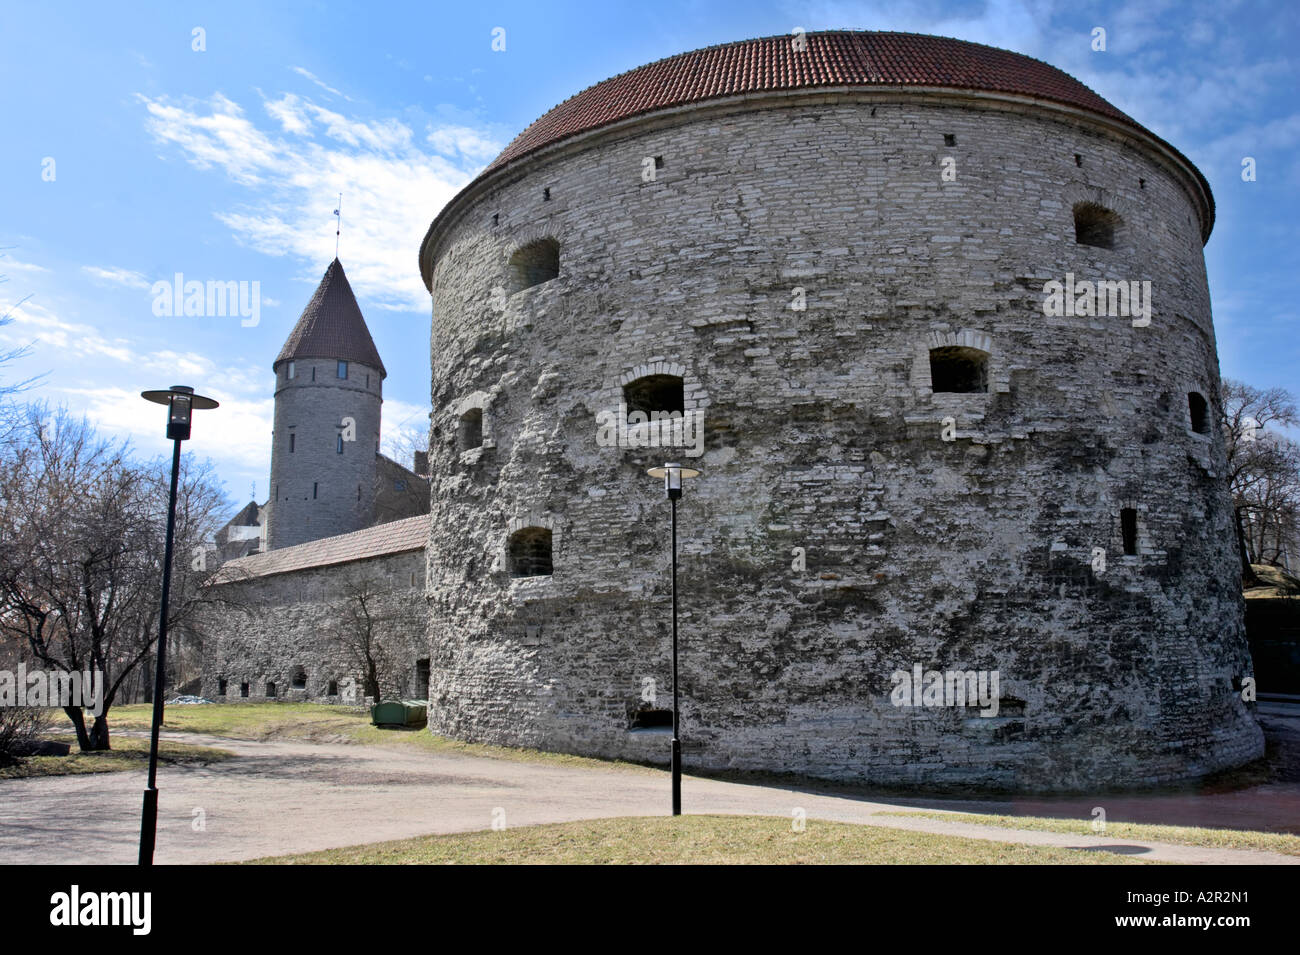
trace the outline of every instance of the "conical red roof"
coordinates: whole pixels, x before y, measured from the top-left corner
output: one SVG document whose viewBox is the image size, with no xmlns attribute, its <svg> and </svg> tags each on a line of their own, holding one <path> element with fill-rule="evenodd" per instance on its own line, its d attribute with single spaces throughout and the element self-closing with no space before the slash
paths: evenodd
<svg viewBox="0 0 1300 955">
<path fill-rule="evenodd" d="M 386 372 L 340 261 L 336 258 L 330 265 L 274 363 L 273 368 L 285 361 L 304 358 L 323 358 L 358 362 L 376 368 L 386 378 Z"/>
</svg>

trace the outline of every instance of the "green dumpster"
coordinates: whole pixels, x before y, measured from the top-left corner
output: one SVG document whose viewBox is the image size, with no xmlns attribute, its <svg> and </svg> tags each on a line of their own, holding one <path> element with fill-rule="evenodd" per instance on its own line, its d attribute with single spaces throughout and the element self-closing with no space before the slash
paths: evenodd
<svg viewBox="0 0 1300 955">
<path fill-rule="evenodd" d="M 419 726 L 427 724 L 427 700 L 388 700 L 379 702 L 371 707 L 372 724 L 382 727 L 391 726 Z"/>
</svg>

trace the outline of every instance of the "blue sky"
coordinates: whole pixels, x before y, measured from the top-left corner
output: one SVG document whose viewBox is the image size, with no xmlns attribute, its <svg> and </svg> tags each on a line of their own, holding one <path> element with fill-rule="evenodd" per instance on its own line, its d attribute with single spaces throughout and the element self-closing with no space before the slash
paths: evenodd
<svg viewBox="0 0 1300 955">
<path fill-rule="evenodd" d="M 0 161 L 0 313 L 24 299 L 0 335 L 0 350 L 31 343 L 30 355 L 0 372 L 4 381 L 45 374 L 27 396 L 68 405 L 111 435 L 129 436 L 145 456 L 165 451 L 161 410 L 138 398 L 139 390 L 186 382 L 222 401 L 224 408 L 197 420 L 191 451 L 214 460 L 234 501 L 266 496 L 272 405 L 271 362 L 334 254 L 334 207 L 344 193 L 341 256 L 386 366 L 384 421 L 386 451 L 403 432 L 422 432 L 429 402 L 429 299 L 418 278 L 417 247 L 431 219 L 517 132 L 552 106 L 607 76 L 674 53 L 748 37 L 837 27 L 925 32 L 982 42 L 1041 58 L 1075 76 L 1188 155 L 1212 183 L 1219 217 L 1206 250 L 1222 372 L 1253 384 L 1300 390 L 1296 296 L 1284 290 L 1300 269 L 1296 224 L 1300 214 L 1300 5 L 1289 2 L 1072 2 L 686 3 L 658 0 L 653 4 L 242 3 L 5 4 L 0 11 L 0 107 L 7 135 Z M 155 316 L 151 286 L 180 272 L 189 279 L 259 283 L 262 308 L 255 327 L 238 317 Z M 1240 178 L 1245 155 L 1257 160 L 1257 181 Z M 1091 50 L 1093 28 L 1107 30 L 1107 51 Z M 505 29 L 505 51 L 492 51 L 492 32 Z"/>
</svg>

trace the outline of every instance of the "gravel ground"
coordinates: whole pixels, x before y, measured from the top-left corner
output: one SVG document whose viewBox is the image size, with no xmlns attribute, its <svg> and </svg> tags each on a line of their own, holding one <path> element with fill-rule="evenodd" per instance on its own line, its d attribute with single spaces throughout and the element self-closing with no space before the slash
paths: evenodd
<svg viewBox="0 0 1300 955">
<path fill-rule="evenodd" d="M 325 743 L 239 741 L 174 732 L 166 737 L 222 747 L 238 757 L 209 767 L 161 767 L 157 863 L 203 863 L 316 850 L 435 833 L 448 833 L 490 828 L 495 816 L 511 826 L 615 816 L 666 814 L 669 794 L 667 773 L 615 767 L 570 767 L 404 748 Z M 984 812 L 1025 811 L 1028 806 L 1085 820 L 1096 800 L 995 801 L 864 798 L 689 777 L 682 782 L 685 812 L 790 816 L 795 808 L 803 808 L 812 826 L 818 818 L 1024 843 L 1084 847 L 1173 862 L 1201 863 L 1300 864 L 1300 858 L 1263 852 L 1174 846 L 1054 833 L 1014 831 L 940 820 L 886 818 L 874 814 L 918 806 Z M 0 863 L 130 864 L 136 861 L 144 773 L 120 773 L 0 781 Z M 1289 784 L 1226 794 L 1125 797 L 1146 813 L 1121 812 L 1118 803 L 1103 801 L 1112 820 L 1163 821 L 1180 805 L 1203 824 L 1220 815 L 1217 801 L 1248 802 L 1256 828 L 1277 828 L 1260 824 L 1274 814 L 1292 812 L 1300 786 Z M 1300 717 L 1287 718 L 1291 731 L 1300 727 Z"/>
</svg>

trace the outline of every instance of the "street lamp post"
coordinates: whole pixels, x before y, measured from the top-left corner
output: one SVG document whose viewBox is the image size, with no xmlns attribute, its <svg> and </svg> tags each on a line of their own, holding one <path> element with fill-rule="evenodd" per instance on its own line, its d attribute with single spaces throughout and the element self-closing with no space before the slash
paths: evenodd
<svg viewBox="0 0 1300 955">
<path fill-rule="evenodd" d="M 677 502 L 682 494 L 682 479 L 699 477 L 701 470 L 674 463 L 668 463 L 660 467 L 651 468 L 647 472 L 651 477 L 664 480 L 666 494 L 671 504 L 672 627 L 672 658 L 673 718 L 671 748 L 672 816 L 681 815 L 681 764 L 678 661 L 677 540 L 677 523 L 676 512 Z"/>
<path fill-rule="evenodd" d="M 139 854 L 139 865 L 152 865 L 156 837 L 157 799 L 156 776 L 160 729 L 163 717 L 163 709 L 168 611 L 178 478 L 182 442 L 190 438 L 192 411 L 214 409 L 219 405 L 215 400 L 195 394 L 192 387 L 175 385 L 168 390 L 143 391 L 140 396 L 151 402 L 168 405 L 167 438 L 174 441 L 173 450 L 164 556 L 158 645 L 155 660 L 155 677 L 148 782 L 144 795 Z"/>
</svg>

